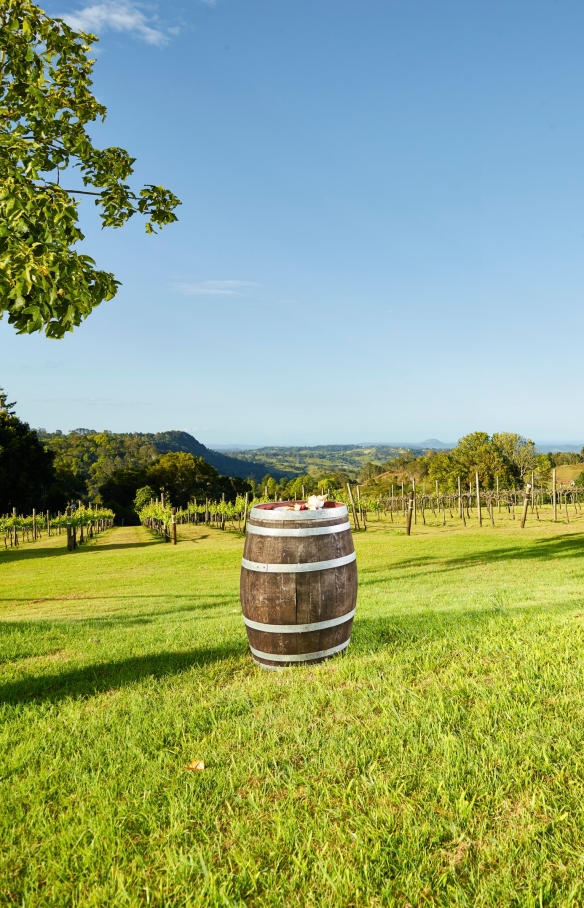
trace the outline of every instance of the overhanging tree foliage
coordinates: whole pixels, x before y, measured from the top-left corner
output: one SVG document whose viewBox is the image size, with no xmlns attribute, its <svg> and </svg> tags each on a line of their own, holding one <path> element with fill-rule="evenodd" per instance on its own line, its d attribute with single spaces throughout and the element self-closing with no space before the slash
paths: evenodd
<svg viewBox="0 0 584 908">
<path fill-rule="evenodd" d="M 19 334 L 44 330 L 48 337 L 59 338 L 79 324 L 100 302 L 113 298 L 119 285 L 113 274 L 96 269 L 94 260 L 71 248 L 84 237 L 78 225 L 78 194 L 94 195 L 104 226 L 120 227 L 137 212 L 145 215 L 148 234 L 176 220 L 174 210 L 180 201 L 162 186 L 148 185 L 136 194 L 126 182 L 133 172 L 134 159 L 121 147 L 98 149 L 92 144 L 85 125 L 106 116 L 106 108 L 91 94 L 93 61 L 88 56 L 96 36 L 75 32 L 64 21 L 50 17 L 30 0 L 0 0 L 0 319 L 5 311 Z M 64 171 L 67 175 L 66 189 L 60 184 Z M 82 189 L 76 182 L 93 189 Z"/>
</svg>

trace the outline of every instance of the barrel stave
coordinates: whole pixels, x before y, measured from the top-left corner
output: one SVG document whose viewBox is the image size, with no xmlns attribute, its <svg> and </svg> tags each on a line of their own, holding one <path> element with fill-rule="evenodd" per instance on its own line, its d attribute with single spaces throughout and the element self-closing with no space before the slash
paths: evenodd
<svg viewBox="0 0 584 908">
<path fill-rule="evenodd" d="M 297 580 L 299 575 L 291 574 L 266 574 L 244 570 L 241 575 L 241 599 L 244 616 L 253 620 L 268 624 L 291 624 L 296 623 L 297 604 Z"/>
<path fill-rule="evenodd" d="M 266 653 L 266 658 L 253 655 L 257 661 L 276 665 L 275 661 L 269 659 L 269 654 L 275 654 L 288 656 L 322 652 L 328 649 L 334 648 L 348 640 L 351 633 L 353 620 L 352 618 L 344 624 L 324 630 L 298 634 L 271 634 L 248 628 L 248 638 L 251 645 L 257 651 Z M 326 656 L 308 660 L 299 664 L 312 664 L 326 660 Z"/>
<path fill-rule="evenodd" d="M 351 532 L 348 530 L 324 536 L 290 537 L 280 537 L 260 536 L 251 534 L 247 535 L 244 550 L 244 558 L 254 562 L 269 563 L 296 564 L 327 560 L 351 554 L 354 550 Z"/>
<path fill-rule="evenodd" d="M 354 562 L 341 568 L 297 574 L 270 574 L 245 570 L 241 574 L 241 599 L 245 616 L 255 621 L 272 624 L 310 623 L 344 615 L 354 607 L 357 589 L 357 568 Z"/>
</svg>

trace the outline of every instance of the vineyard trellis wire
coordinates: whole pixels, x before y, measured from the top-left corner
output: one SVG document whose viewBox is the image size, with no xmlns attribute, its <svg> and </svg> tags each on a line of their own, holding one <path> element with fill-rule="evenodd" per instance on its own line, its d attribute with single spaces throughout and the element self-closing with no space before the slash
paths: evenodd
<svg viewBox="0 0 584 908">
<path fill-rule="evenodd" d="M 382 512 L 390 517 L 391 522 L 400 517 L 406 519 L 411 500 L 414 524 L 420 520 L 425 526 L 427 512 L 446 526 L 447 512 L 451 520 L 458 518 L 465 525 L 472 517 L 471 511 L 475 511 L 478 522 L 482 527 L 484 509 L 490 524 L 495 525 L 495 511 L 499 514 L 504 510 L 514 519 L 520 515 L 515 512 L 522 505 L 521 521 L 524 526 L 528 508 L 537 520 L 540 520 L 539 510 L 546 506 L 551 506 L 553 510 L 553 520 L 557 520 L 560 515 L 569 522 L 571 510 L 574 515 L 581 513 L 580 491 L 577 486 L 566 486 L 549 489 L 539 488 L 529 482 L 521 489 L 493 490 L 469 487 L 468 491 L 442 493 L 438 491 L 432 494 L 417 490 L 414 482 L 410 493 L 395 494 L 361 495 L 358 485 L 356 495 L 349 488 L 335 493 L 336 498 L 345 502 L 353 516 L 354 528 L 366 530 L 368 517 L 372 511 L 379 518 Z"/>
<path fill-rule="evenodd" d="M 517 511 L 526 500 L 535 518 L 540 520 L 539 509 L 547 505 L 554 507 L 554 520 L 561 514 L 569 521 L 571 508 L 576 515 L 582 511 L 578 487 L 570 486 L 553 489 L 538 488 L 528 483 L 527 488 L 490 490 L 471 485 L 464 491 L 427 493 L 424 487 L 420 490 L 413 481 L 411 491 L 407 493 L 403 485 L 401 494 L 365 494 L 357 483 L 342 490 L 328 490 L 331 499 L 343 502 L 347 506 L 354 530 L 366 532 L 368 523 L 373 518 L 380 519 L 382 514 L 393 523 L 402 518 L 408 531 L 409 523 L 426 525 L 428 514 L 446 526 L 447 518 L 460 520 L 465 527 L 475 514 L 481 527 L 485 519 L 494 526 L 496 513 L 500 514 L 504 510 L 514 519 L 521 516 Z M 257 504 L 277 500 L 266 495 L 252 498 L 247 495 L 237 497 L 234 502 L 193 499 L 186 508 L 173 509 L 168 502 L 153 501 L 138 512 L 141 523 L 160 535 L 166 542 L 174 541 L 172 528 L 182 524 L 199 524 L 225 530 L 229 522 L 237 532 L 245 532 L 250 509 Z M 408 521 L 408 509 L 412 514 Z"/>
</svg>

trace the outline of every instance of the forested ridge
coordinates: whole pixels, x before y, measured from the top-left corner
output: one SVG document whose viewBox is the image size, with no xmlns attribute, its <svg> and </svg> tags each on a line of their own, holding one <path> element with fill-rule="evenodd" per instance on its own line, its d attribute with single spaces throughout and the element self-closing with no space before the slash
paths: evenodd
<svg viewBox="0 0 584 908">
<path fill-rule="evenodd" d="M 251 488 L 250 482 L 261 480 L 270 470 L 281 476 L 283 472 L 264 463 L 244 462 L 209 449 L 187 432 L 177 430 L 157 433 L 117 433 L 81 428 L 67 433 L 37 430 L 38 438 L 52 459 L 54 478 L 46 497 L 48 507 L 59 508 L 72 499 L 96 501 L 113 509 L 117 517 L 133 523 L 137 519 L 132 505 L 138 488 L 149 487 L 156 496 L 162 489 L 177 506 L 192 495 L 230 500 Z"/>
<path fill-rule="evenodd" d="M 183 431 L 169 431 L 157 433 L 115 433 L 106 431 L 100 432 L 82 428 L 66 433 L 59 432 L 49 433 L 42 429 L 36 430 L 44 446 L 55 455 L 55 466 L 58 471 L 71 474 L 87 483 L 87 494 L 91 497 L 95 496 L 114 471 L 129 468 L 147 468 L 161 455 L 173 452 L 191 453 L 194 457 L 201 457 L 221 475 L 246 479 L 250 477 L 258 481 L 268 472 L 274 471 L 270 464 L 254 462 L 245 462 L 209 449 L 188 433 Z"/>
</svg>

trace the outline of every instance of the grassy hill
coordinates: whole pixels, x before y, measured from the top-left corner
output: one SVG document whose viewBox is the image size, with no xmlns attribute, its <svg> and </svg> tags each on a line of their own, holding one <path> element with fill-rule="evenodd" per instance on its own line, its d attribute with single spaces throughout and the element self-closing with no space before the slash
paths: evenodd
<svg viewBox="0 0 584 908">
<path fill-rule="evenodd" d="M 569 524 L 551 524 L 548 508 L 521 533 L 517 522 L 495 514 L 496 527 L 416 526 L 412 537 L 383 520 L 355 537 L 361 587 L 352 642 L 345 659 L 280 673 L 261 671 L 250 659 L 238 602 L 238 577 L 243 541 L 239 534 L 180 526 L 178 546 L 163 545 L 139 527 L 117 529 L 69 555 L 62 535 L 1 553 L 0 646 L 0 904 L 33 906 L 96 905 L 287 908 L 396 905 L 575 906 L 584 902 L 581 855 L 584 851 L 584 724 L 583 517 L 574 513 Z M 188 772 L 191 760 L 204 760 L 204 772 Z"/>
<path fill-rule="evenodd" d="M 565 483 L 571 483 L 572 481 L 580 476 L 584 469 L 584 463 L 578 463 L 576 464 L 566 464 L 556 468 L 556 477 L 558 482 Z"/>
<path fill-rule="evenodd" d="M 232 452 L 232 457 L 248 462 L 258 460 L 272 464 L 278 471 L 302 475 L 308 474 L 317 477 L 328 472 L 344 472 L 356 479 L 368 461 L 379 464 L 410 449 L 392 447 L 384 445 L 361 446 L 357 445 L 323 445 L 310 447 L 262 447 L 258 449 Z M 421 449 L 413 452 L 417 455 L 423 453 Z"/>
</svg>

